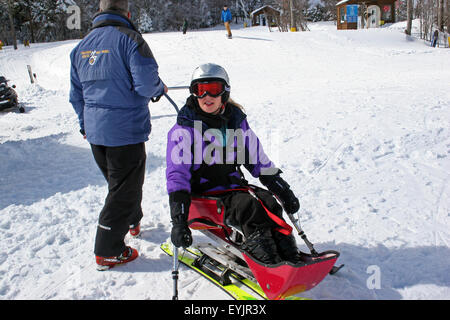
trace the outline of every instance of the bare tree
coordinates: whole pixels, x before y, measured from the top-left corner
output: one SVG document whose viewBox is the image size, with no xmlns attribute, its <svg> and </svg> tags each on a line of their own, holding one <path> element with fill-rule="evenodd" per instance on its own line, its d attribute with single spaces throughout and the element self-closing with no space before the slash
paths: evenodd
<svg viewBox="0 0 450 320">
<path fill-rule="evenodd" d="M 438 3 L 438 19 L 437 24 L 438 28 L 442 33 L 444 30 L 444 0 L 439 0 Z"/>
<path fill-rule="evenodd" d="M 450 0 L 447 0 L 446 3 L 445 18 L 445 22 L 448 34 L 449 32 L 450 34 Z"/>
<path fill-rule="evenodd" d="M 248 8 L 243 0 L 236 0 L 236 7 L 240 7 L 242 12 L 243 12 L 244 16 L 245 19 L 249 19 L 249 12 Z"/>
<path fill-rule="evenodd" d="M 413 0 L 407 0 L 407 24 L 405 32 L 407 35 L 411 35 L 412 24 L 413 14 Z"/>
<path fill-rule="evenodd" d="M 295 27 L 295 22 L 294 7 L 293 0 L 289 0 L 289 7 L 290 21 L 291 31 L 293 27 L 294 28 L 295 28 L 294 25 Z"/>
<path fill-rule="evenodd" d="M 13 40 L 14 49 L 16 50 L 18 49 L 17 44 L 17 39 L 14 22 L 13 13 L 13 7 L 12 2 L 11 0 L 7 0 L 7 2 L 8 12 L 10 25 L 11 33 Z"/>
<path fill-rule="evenodd" d="M 287 31 L 292 28 L 296 28 L 298 30 L 304 31 L 308 30 L 306 17 L 305 16 L 306 10 L 308 7 L 308 0 L 278 0 L 278 5 L 281 9 L 281 25 L 280 27 L 281 31 Z"/>
<path fill-rule="evenodd" d="M 428 41 L 432 40 L 434 32 L 439 31 L 440 43 L 442 46 L 442 40 L 446 39 L 445 40 L 445 45 L 447 45 L 447 39 L 444 33 L 445 31 L 450 32 L 449 17 L 450 12 L 448 8 L 449 0 L 416 0 L 415 17 L 419 19 L 419 26 L 420 38 Z"/>
</svg>

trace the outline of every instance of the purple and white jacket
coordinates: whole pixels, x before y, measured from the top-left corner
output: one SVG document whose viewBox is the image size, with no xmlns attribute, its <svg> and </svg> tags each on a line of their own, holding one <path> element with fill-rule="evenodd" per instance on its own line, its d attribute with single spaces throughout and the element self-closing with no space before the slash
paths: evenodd
<svg viewBox="0 0 450 320">
<path fill-rule="evenodd" d="M 186 104 L 180 111 L 177 118 L 177 122 L 168 133 L 168 138 L 166 158 L 166 187 L 169 194 L 179 191 L 183 191 L 192 194 L 198 194 L 203 192 L 235 188 L 247 184 L 240 171 L 241 164 L 256 178 L 263 174 L 268 175 L 275 174 L 278 170 L 264 152 L 263 148 L 256 134 L 250 128 L 245 115 L 241 109 L 228 102 L 222 115 L 214 116 L 202 113 L 195 98 L 191 96 L 187 100 Z"/>
</svg>

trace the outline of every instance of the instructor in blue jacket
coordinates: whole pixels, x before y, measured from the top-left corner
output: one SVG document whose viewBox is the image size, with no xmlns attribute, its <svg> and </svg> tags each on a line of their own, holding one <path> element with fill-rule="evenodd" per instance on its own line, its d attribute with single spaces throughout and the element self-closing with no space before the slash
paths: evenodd
<svg viewBox="0 0 450 320">
<path fill-rule="evenodd" d="M 140 221 L 143 216 L 141 205 L 146 159 L 145 145 L 151 130 L 150 115 L 148 105 L 151 100 L 155 102 L 168 90 L 158 75 L 158 65 L 148 45 L 131 21 L 128 9 L 128 0 L 100 0 L 99 6 L 100 12 L 94 17 L 92 30 L 73 50 L 70 55 L 71 63 L 71 78 L 70 101 L 79 119 L 80 131 L 90 144 L 95 161 L 102 172 L 108 184 L 108 194 L 99 217 L 94 250 L 98 270 L 106 270 L 116 265 L 131 261 L 138 257 L 137 250 L 125 245 L 124 238 L 129 231 L 133 237 L 140 233 Z"/>
</svg>

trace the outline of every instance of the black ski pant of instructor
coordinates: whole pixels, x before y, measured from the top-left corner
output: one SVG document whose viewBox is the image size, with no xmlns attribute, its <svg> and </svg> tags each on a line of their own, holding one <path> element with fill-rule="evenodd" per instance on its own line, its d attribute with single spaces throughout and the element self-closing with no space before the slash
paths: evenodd
<svg viewBox="0 0 450 320">
<path fill-rule="evenodd" d="M 117 256 L 124 252 L 126 248 L 124 239 L 129 230 L 130 226 L 137 225 L 143 216 L 141 205 L 142 197 L 142 187 L 144 182 L 146 158 L 145 143 L 140 143 L 136 144 L 114 147 L 110 147 L 90 144 L 95 161 L 102 172 L 108 184 L 108 192 L 104 206 L 100 213 L 95 242 L 95 247 L 94 252 L 96 256 L 106 257 Z"/>
</svg>

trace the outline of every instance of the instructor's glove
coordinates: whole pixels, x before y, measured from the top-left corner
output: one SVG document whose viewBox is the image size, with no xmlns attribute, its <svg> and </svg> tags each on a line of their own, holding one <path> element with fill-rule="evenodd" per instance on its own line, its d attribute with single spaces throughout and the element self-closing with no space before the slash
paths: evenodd
<svg viewBox="0 0 450 320">
<path fill-rule="evenodd" d="M 177 247 L 189 247 L 193 241 L 191 231 L 188 226 L 187 221 L 191 199 L 190 201 L 190 196 L 187 192 L 181 191 L 177 191 L 169 194 L 170 211 L 172 220 L 171 242 Z"/>
<path fill-rule="evenodd" d="M 267 189 L 273 193 L 278 197 L 282 204 L 285 210 L 289 214 L 293 214 L 297 212 L 300 208 L 300 204 L 298 199 L 291 190 L 289 185 L 284 179 L 280 177 L 281 169 L 274 175 L 262 175 L 258 178 L 262 184 L 267 187 Z"/>
<path fill-rule="evenodd" d="M 150 98 L 152 99 L 150 100 L 154 103 L 158 102 L 162 96 L 161 94 L 160 96 Z"/>
<path fill-rule="evenodd" d="M 164 94 L 168 92 L 168 88 L 165 84 L 164 86 L 163 93 L 155 97 L 153 97 L 152 96 L 151 101 L 154 103 L 158 102 Z"/>
<path fill-rule="evenodd" d="M 85 140 L 86 138 L 86 134 L 84 129 L 80 129 L 80 131 L 79 131 L 82 135 Z"/>
</svg>

